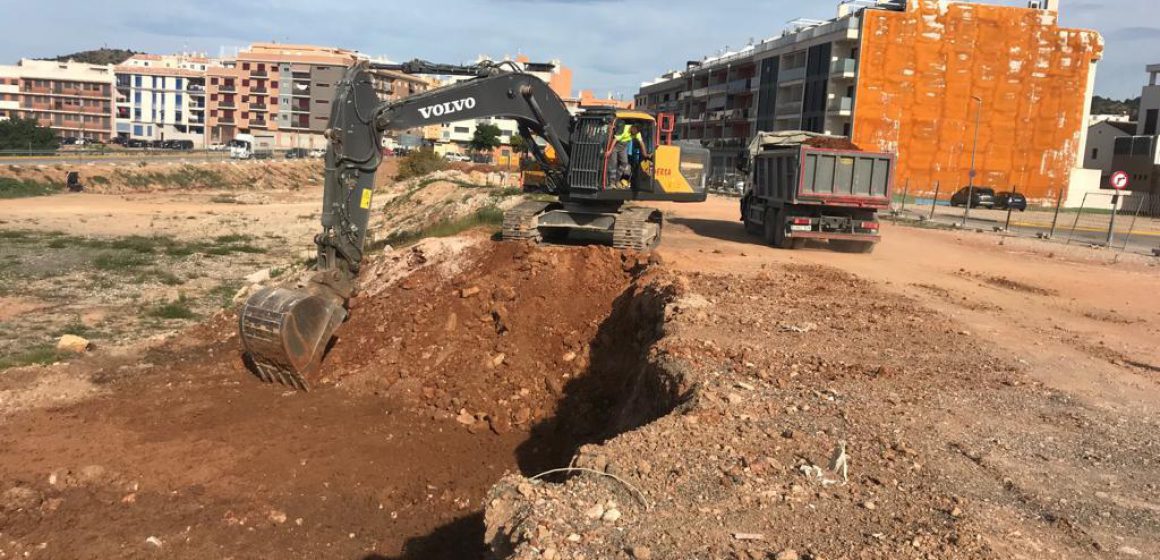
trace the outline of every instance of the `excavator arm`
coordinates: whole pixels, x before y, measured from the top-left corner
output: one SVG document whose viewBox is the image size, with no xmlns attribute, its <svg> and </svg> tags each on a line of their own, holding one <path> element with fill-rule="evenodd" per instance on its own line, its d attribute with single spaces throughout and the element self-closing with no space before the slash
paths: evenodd
<svg viewBox="0 0 1160 560">
<path fill-rule="evenodd" d="M 295 289 L 267 287 L 257 292 L 245 302 L 240 315 L 240 334 L 250 366 L 262 380 L 279 382 L 304 390 L 308 388 L 307 377 L 318 367 L 332 337 L 346 318 L 349 300 L 355 293 L 364 250 L 376 173 L 382 161 L 381 140 L 383 133 L 471 119 L 502 118 L 515 120 L 529 145 L 534 145 L 532 134 L 543 138 L 556 150 L 557 163 L 542 160 L 541 165 L 568 167 L 570 115 L 564 103 L 543 81 L 526 73 L 504 71 L 503 64 L 487 63 L 471 67 L 450 67 L 417 61 L 396 66 L 379 68 L 414 73 L 434 72 L 477 76 L 473 79 L 389 103 L 380 102 L 372 66 L 363 63 L 350 67 L 336 89 L 327 136 L 330 145 L 326 155 L 321 231 L 315 238 L 318 251 L 316 271 L 305 285 Z"/>
</svg>

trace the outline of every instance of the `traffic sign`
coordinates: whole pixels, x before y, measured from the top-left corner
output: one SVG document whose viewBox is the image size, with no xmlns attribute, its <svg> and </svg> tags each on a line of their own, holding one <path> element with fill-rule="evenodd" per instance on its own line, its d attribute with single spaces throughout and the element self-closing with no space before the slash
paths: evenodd
<svg viewBox="0 0 1160 560">
<path fill-rule="evenodd" d="M 1124 190 L 1129 184 L 1129 176 L 1126 172 L 1118 171 L 1113 173 L 1110 179 L 1110 183 L 1113 188 L 1117 190 Z"/>
</svg>

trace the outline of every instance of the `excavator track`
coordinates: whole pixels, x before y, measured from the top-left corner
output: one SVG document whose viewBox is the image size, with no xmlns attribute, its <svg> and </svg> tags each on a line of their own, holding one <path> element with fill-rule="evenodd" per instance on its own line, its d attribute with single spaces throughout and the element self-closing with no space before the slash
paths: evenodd
<svg viewBox="0 0 1160 560">
<path fill-rule="evenodd" d="M 504 214 L 502 230 L 502 240 L 528 240 L 538 242 L 542 238 L 539 228 L 538 218 L 553 205 L 549 202 L 525 201 L 508 210 Z"/>
<path fill-rule="evenodd" d="M 617 216 L 613 231 L 613 247 L 620 249 L 631 249 L 639 251 L 646 251 L 654 249 L 660 244 L 663 225 L 663 215 L 661 211 L 650 208 L 624 208 Z"/>
</svg>

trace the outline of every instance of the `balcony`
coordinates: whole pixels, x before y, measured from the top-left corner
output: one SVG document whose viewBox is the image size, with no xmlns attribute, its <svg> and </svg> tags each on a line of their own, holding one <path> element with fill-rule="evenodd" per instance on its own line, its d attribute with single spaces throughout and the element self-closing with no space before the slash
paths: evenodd
<svg viewBox="0 0 1160 560">
<path fill-rule="evenodd" d="M 842 97 L 838 98 L 832 99 L 828 107 L 828 113 L 835 114 L 842 116 L 848 116 L 852 115 L 853 102 L 853 98 L 849 97 Z"/>
<path fill-rule="evenodd" d="M 264 70 L 255 70 L 250 73 L 250 76 L 254 78 L 265 78 L 269 76 L 268 71 Z"/>
<path fill-rule="evenodd" d="M 218 91 L 228 93 L 237 92 L 236 86 L 232 85 L 222 85 L 218 87 Z"/>
<path fill-rule="evenodd" d="M 846 78 L 855 78 L 857 71 L 857 60 L 850 58 L 835 60 L 831 66 L 831 76 Z"/>
<path fill-rule="evenodd" d="M 727 83 L 727 92 L 732 94 L 745 93 L 751 93 L 751 79 L 740 79 Z"/>
<path fill-rule="evenodd" d="M 217 106 L 220 109 L 237 109 L 236 101 L 220 101 Z"/>
<path fill-rule="evenodd" d="M 795 102 L 789 102 L 779 103 L 775 113 L 778 117 L 787 116 L 800 117 L 803 106 L 803 101 L 797 101 Z"/>
<path fill-rule="evenodd" d="M 268 111 L 268 105 L 259 103 L 250 103 L 250 108 L 255 111 Z"/>
<path fill-rule="evenodd" d="M 235 118 L 231 116 L 227 117 L 222 117 L 217 119 L 217 123 L 220 125 L 231 125 L 235 124 Z"/>
<path fill-rule="evenodd" d="M 807 69 L 805 65 L 800 67 L 794 68 L 781 69 L 778 76 L 778 83 L 784 83 L 804 80 L 807 74 Z"/>
</svg>

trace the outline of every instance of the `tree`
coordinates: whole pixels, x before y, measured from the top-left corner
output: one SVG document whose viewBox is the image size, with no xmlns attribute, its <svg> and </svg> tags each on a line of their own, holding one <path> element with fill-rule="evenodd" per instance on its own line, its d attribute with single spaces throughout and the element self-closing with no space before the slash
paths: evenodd
<svg viewBox="0 0 1160 560">
<path fill-rule="evenodd" d="M 469 147 L 472 151 L 479 152 L 490 152 L 501 145 L 501 131 L 499 127 L 490 123 L 479 123 L 476 128 L 473 137 L 469 143 Z"/>
<path fill-rule="evenodd" d="M 412 152 L 400 160 L 396 180 L 402 180 L 422 176 L 446 168 L 446 162 L 431 150 L 422 149 Z"/>
<path fill-rule="evenodd" d="M 510 140 L 510 144 L 513 151 L 518 154 L 524 154 L 529 152 L 529 148 L 523 136 L 517 135 L 513 135 Z"/>
<path fill-rule="evenodd" d="M 1093 114 L 1107 114 L 1116 115 L 1125 114 L 1134 120 L 1138 117 L 1140 103 L 1141 99 L 1139 97 L 1120 101 L 1096 95 L 1092 99 L 1092 105 L 1091 110 Z"/>
<path fill-rule="evenodd" d="M 37 120 L 33 119 L 14 118 L 9 120 L 0 121 L 0 150 L 53 150 L 59 146 L 59 139 L 56 132 L 50 128 L 40 126 Z"/>
</svg>

